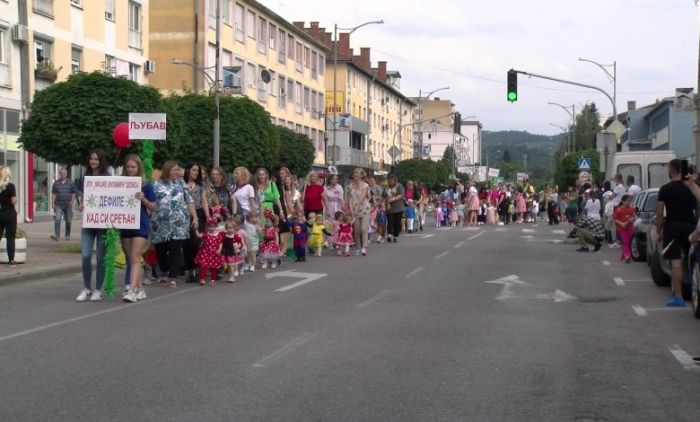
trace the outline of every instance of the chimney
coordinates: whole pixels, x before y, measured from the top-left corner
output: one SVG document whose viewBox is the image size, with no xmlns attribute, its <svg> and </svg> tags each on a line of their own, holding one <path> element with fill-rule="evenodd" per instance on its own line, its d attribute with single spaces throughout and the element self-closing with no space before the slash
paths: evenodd
<svg viewBox="0 0 700 422">
<path fill-rule="evenodd" d="M 387 77 L 386 73 L 387 71 L 387 62 L 385 61 L 380 61 L 376 64 L 378 64 L 376 76 L 376 79 L 384 83 L 386 83 Z"/>
<path fill-rule="evenodd" d="M 305 22 L 301 21 L 297 21 L 293 22 L 293 25 L 302 31 L 306 30 L 305 29 Z"/>
<path fill-rule="evenodd" d="M 360 50 L 360 66 L 369 71 L 371 70 L 371 66 L 370 53 L 371 49 L 367 47 L 362 47 Z"/>
<path fill-rule="evenodd" d="M 348 60 L 352 58 L 352 54 L 350 50 L 350 33 L 340 33 L 339 35 L 338 54 L 339 58 L 343 59 Z"/>
<path fill-rule="evenodd" d="M 636 108 L 636 101 L 627 101 L 627 111 L 634 111 Z"/>
<path fill-rule="evenodd" d="M 319 26 L 319 22 L 310 22 L 310 27 L 308 31 L 308 32 L 314 39 L 319 40 L 321 39 L 321 32 Z"/>
</svg>

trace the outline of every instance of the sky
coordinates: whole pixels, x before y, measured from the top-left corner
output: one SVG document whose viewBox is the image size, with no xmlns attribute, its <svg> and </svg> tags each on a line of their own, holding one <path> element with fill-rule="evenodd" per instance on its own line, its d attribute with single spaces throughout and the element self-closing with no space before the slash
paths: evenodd
<svg viewBox="0 0 700 422">
<path fill-rule="evenodd" d="M 439 98 L 451 100 L 463 116 L 475 115 L 486 130 L 525 130 L 532 133 L 550 135 L 562 132 L 551 124 L 566 126 L 571 119 L 562 108 L 547 103 L 554 102 L 567 106 L 575 104 L 578 111 L 588 102 L 595 102 L 602 115 L 612 115 L 612 103 L 601 93 L 585 88 L 519 75 L 518 102 L 511 104 L 506 101 L 506 73 L 509 68 L 600 87 L 612 95 L 613 83 L 597 65 L 577 60 L 584 57 L 602 64 L 617 64 L 617 113 L 626 112 L 628 100 L 636 101 L 639 107 L 673 95 L 678 87 L 692 87 L 697 90 L 698 70 L 699 8 L 693 0 L 486 0 L 358 0 L 338 2 L 330 0 L 258 0 L 289 21 L 319 21 L 322 28 L 351 28 L 367 21 L 383 19 L 385 24 L 364 26 L 351 35 L 351 48 L 370 47 L 373 67 L 379 61 L 387 61 L 389 70 L 399 71 L 402 75 L 401 90 L 405 96 L 418 96 L 419 90 L 427 92 L 448 85 L 450 89 L 436 94 Z"/>
</svg>

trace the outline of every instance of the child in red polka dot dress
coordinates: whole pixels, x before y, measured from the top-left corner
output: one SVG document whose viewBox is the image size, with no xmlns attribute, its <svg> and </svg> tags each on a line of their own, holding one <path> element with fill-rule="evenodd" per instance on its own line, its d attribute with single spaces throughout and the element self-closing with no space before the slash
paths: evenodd
<svg viewBox="0 0 700 422">
<path fill-rule="evenodd" d="M 200 285 L 205 285 L 207 271 L 211 273 L 210 285 L 214 285 L 216 281 L 218 268 L 223 265 L 223 259 L 221 255 L 225 233 L 218 231 L 218 221 L 214 218 L 209 218 L 206 222 L 206 232 L 201 235 L 198 231 L 194 231 L 202 240 L 200 248 L 195 258 L 195 263 L 200 266 L 199 277 L 200 281 Z"/>
</svg>

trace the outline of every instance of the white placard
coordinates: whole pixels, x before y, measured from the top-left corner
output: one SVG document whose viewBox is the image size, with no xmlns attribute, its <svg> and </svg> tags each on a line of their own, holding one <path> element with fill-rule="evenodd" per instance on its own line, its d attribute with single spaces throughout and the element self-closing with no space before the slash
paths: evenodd
<svg viewBox="0 0 700 422">
<path fill-rule="evenodd" d="M 498 177 L 500 172 L 501 171 L 497 168 L 489 168 L 488 171 L 488 176 L 491 177 Z"/>
<path fill-rule="evenodd" d="M 86 176 L 83 188 L 83 196 L 82 227 L 91 228 L 139 229 L 140 225 L 141 202 L 135 198 L 135 194 L 141 191 L 142 178 L 138 177 L 104 176 Z"/>
<path fill-rule="evenodd" d="M 518 182 L 519 181 L 523 181 L 527 179 L 528 178 L 528 174 L 526 173 L 518 172 L 516 176 Z"/>
<path fill-rule="evenodd" d="M 165 113 L 129 113 L 129 140 L 166 140 L 166 131 L 167 125 Z"/>
</svg>

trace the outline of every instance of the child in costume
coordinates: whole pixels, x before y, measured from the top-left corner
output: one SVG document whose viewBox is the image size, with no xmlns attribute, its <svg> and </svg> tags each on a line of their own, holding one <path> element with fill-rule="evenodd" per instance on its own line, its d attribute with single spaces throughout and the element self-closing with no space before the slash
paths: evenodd
<svg viewBox="0 0 700 422">
<path fill-rule="evenodd" d="M 222 253 L 223 261 L 229 266 L 229 277 L 228 282 L 231 283 L 236 282 L 235 278 L 238 274 L 238 266 L 244 261 L 245 244 L 243 239 L 238 232 L 238 223 L 241 220 L 228 219 L 225 224 L 225 233 L 223 237 Z"/>
<path fill-rule="evenodd" d="M 296 262 L 305 262 L 308 237 L 308 225 L 305 220 L 303 214 L 299 213 L 293 219 L 288 222 L 293 239 L 293 247 L 296 258 Z M 310 218 L 311 214 L 309 214 Z"/>
<path fill-rule="evenodd" d="M 352 222 L 352 217 L 348 215 L 343 215 L 342 220 L 338 227 L 338 231 L 336 234 L 336 238 L 335 243 L 340 246 L 344 248 L 343 255 L 347 257 L 350 256 L 349 250 L 351 245 L 354 245 L 354 240 Z"/>
<path fill-rule="evenodd" d="M 281 250 L 279 244 L 279 230 L 278 228 L 279 218 L 273 214 L 272 210 L 268 209 L 265 212 L 265 227 L 263 230 L 263 239 L 260 248 L 262 262 L 262 268 L 265 269 L 269 266 L 273 269 L 277 267 L 277 261 L 281 255 Z"/>
<path fill-rule="evenodd" d="M 214 218 L 210 218 L 206 220 L 206 232 L 202 233 L 194 231 L 202 240 L 200 248 L 195 258 L 195 263 L 200 266 L 199 275 L 200 285 L 205 285 L 207 271 L 211 273 L 210 285 L 214 285 L 216 282 L 218 268 L 222 266 L 223 262 L 221 254 L 223 243 L 223 233 L 218 231 L 218 221 Z"/>
<path fill-rule="evenodd" d="M 314 254 L 319 257 L 322 256 L 322 253 L 325 236 L 327 234 L 331 234 L 326 229 L 324 224 L 322 215 L 316 215 L 312 221 L 311 214 L 309 220 L 311 221 L 309 238 L 307 244 L 312 254 Z"/>
</svg>

